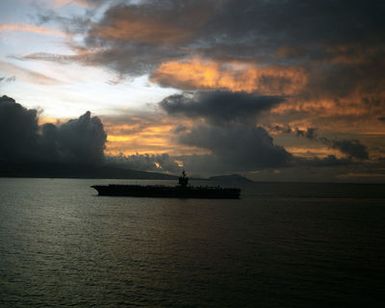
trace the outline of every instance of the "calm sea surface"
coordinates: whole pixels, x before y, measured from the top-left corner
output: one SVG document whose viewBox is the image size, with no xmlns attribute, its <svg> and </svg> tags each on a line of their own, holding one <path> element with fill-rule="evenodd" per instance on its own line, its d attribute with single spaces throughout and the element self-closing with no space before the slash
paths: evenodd
<svg viewBox="0 0 385 308">
<path fill-rule="evenodd" d="M 106 183 L 149 183 L 149 181 L 124 181 L 64 179 L 4 179 L 0 180 L 0 307 L 102 306 L 220 306 L 297 307 L 384 307 L 385 301 L 385 187 L 372 185 L 302 184 L 276 184 L 262 183 L 247 187 L 241 200 L 192 200 L 108 197 L 98 197 L 90 185 Z"/>
</svg>

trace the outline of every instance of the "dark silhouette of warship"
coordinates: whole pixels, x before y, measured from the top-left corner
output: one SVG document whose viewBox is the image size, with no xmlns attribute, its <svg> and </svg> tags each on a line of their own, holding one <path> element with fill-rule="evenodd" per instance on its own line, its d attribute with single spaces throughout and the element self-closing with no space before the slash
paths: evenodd
<svg viewBox="0 0 385 308">
<path fill-rule="evenodd" d="M 189 179 L 186 175 L 185 171 L 183 169 L 182 175 L 178 179 L 178 185 L 174 186 L 156 185 L 123 185 L 119 184 L 101 185 L 93 185 L 92 188 L 96 189 L 99 196 L 127 196 L 134 197 L 179 198 L 191 198 L 214 199 L 239 199 L 241 190 L 238 188 L 229 188 L 202 186 L 192 186 L 188 184 Z"/>
</svg>

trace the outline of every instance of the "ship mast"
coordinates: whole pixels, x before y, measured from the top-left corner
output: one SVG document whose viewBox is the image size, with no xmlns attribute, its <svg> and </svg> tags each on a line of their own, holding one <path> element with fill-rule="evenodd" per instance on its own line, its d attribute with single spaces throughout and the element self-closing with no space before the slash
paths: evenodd
<svg viewBox="0 0 385 308">
<path fill-rule="evenodd" d="M 184 169 L 182 172 L 182 176 L 181 176 L 178 178 L 178 182 L 181 187 L 186 187 L 188 184 L 189 179 L 186 175 L 186 173 Z"/>
</svg>

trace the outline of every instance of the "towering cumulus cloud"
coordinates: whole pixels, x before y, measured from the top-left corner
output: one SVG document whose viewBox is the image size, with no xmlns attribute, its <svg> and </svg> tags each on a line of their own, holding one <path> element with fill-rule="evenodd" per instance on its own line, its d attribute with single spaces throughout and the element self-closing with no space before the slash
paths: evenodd
<svg viewBox="0 0 385 308">
<path fill-rule="evenodd" d="M 84 162 L 97 163 L 103 160 L 104 156 L 104 148 L 106 140 L 106 134 L 104 131 L 103 125 L 99 118 L 91 116 L 89 111 L 75 120 L 71 120 L 58 127 L 59 142 L 60 150 L 62 151 L 62 155 L 68 159 L 76 161 Z"/>
<path fill-rule="evenodd" d="M 195 119 L 197 123 L 191 127 L 176 131 L 178 141 L 182 144 L 199 147 L 210 151 L 212 155 L 184 157 L 186 166 L 200 172 L 239 171 L 252 170 L 263 167 L 275 167 L 285 165 L 292 156 L 282 147 L 275 144 L 265 129 L 256 126 L 257 115 L 284 101 L 281 97 L 268 97 L 253 95 L 245 93 L 235 93 L 224 91 L 213 91 L 211 92 L 198 92 L 193 95 L 184 94 L 171 96 L 161 102 L 160 106 L 171 115 Z"/>
<path fill-rule="evenodd" d="M 99 118 L 91 116 L 89 111 L 77 119 L 69 121 L 61 125 L 47 124 L 39 127 L 38 120 L 37 111 L 33 109 L 27 109 L 17 103 L 11 98 L 4 96 L 0 98 L 0 160 L 7 162 L 55 162 L 89 164 L 97 164 L 103 161 L 104 157 L 104 150 L 106 139 L 106 134 Z"/>
<path fill-rule="evenodd" d="M 37 143 L 38 135 L 38 127 L 37 110 L 29 110 L 18 104 L 11 98 L 3 95 L 0 99 L 0 159 L 7 161 L 28 160 L 36 158 Z"/>
</svg>

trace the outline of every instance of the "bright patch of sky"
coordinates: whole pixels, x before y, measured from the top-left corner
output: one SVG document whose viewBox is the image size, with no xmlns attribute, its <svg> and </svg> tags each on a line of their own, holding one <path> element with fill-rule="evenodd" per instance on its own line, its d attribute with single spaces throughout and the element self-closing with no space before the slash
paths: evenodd
<svg viewBox="0 0 385 308">
<path fill-rule="evenodd" d="M 81 14 L 87 8 L 72 1 L 57 0 L 53 1 L 11 0 L 1 0 L 0 5 L 0 26 L 3 25 L 3 30 L 0 30 L 0 77 L 15 77 L 13 81 L 0 83 L 0 95 L 7 95 L 15 99 L 26 107 L 43 109 L 42 117 L 62 118 L 77 117 L 88 110 L 99 115 L 112 114 L 118 111 L 150 108 L 149 104 L 158 102 L 163 98 L 176 92 L 176 90 L 158 87 L 148 81 L 148 76 L 132 79 L 120 79 L 117 74 L 100 67 L 84 66 L 78 63 L 66 64 L 33 60 L 21 60 L 23 56 L 34 53 L 45 53 L 69 55 L 74 53 L 66 44 L 66 38 L 54 24 L 42 25 L 37 23 L 37 13 L 43 9 L 52 9 L 69 16 L 75 13 Z M 39 28 L 33 28 L 30 32 L 25 25 L 47 28 L 53 32 L 39 33 Z M 23 25 L 18 30 L 16 25 Z M 98 18 L 99 13 L 93 17 Z M 13 25 L 11 30 L 8 25 Z"/>
</svg>

